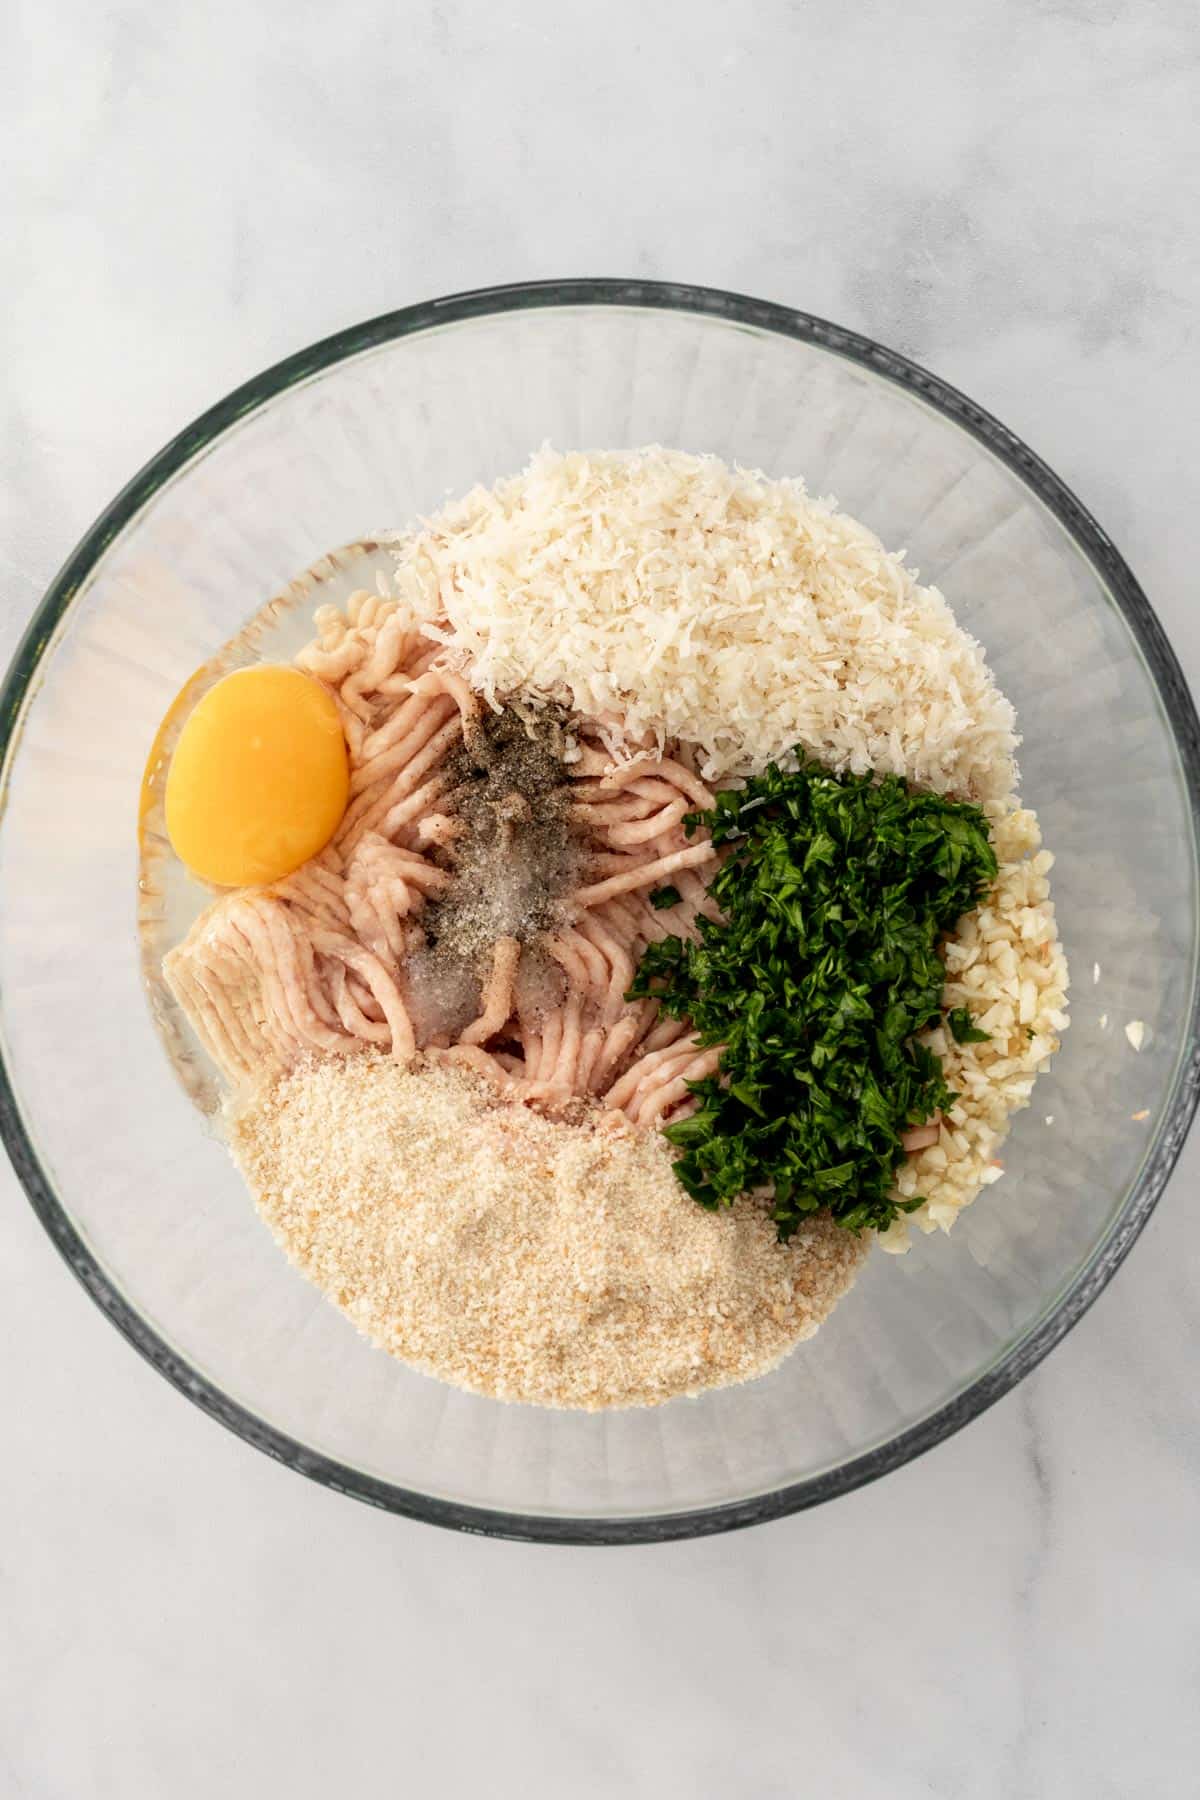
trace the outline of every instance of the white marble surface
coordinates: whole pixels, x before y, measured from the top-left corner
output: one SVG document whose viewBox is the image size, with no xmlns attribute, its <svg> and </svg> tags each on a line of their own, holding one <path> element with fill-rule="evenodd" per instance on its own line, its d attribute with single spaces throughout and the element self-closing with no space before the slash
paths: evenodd
<svg viewBox="0 0 1200 1800">
<path fill-rule="evenodd" d="M 801 305 L 891 341 L 965 388 L 1025 436 L 1096 510 L 1143 579 L 1193 678 L 1200 670 L 1193 564 L 1200 481 L 1195 451 L 1199 25 L 1187 0 L 772 0 L 741 11 L 714 0 L 401 4 L 165 6 L 50 0 L 0 15 L 5 180 L 0 245 L 0 654 L 77 535 L 130 472 L 213 397 L 293 348 L 366 315 L 455 288 L 549 274 L 632 274 L 710 282 Z M 556 1551 L 460 1538 L 372 1512 L 303 1482 L 204 1420 L 133 1355 L 68 1277 L 5 1169 L 0 1185 L 0 1792 L 5 1800 L 152 1800 L 384 1793 L 692 1797 L 1166 1797 L 1197 1792 L 1200 1439 L 1196 1137 L 1131 1263 L 1076 1331 L 1027 1384 L 926 1460 L 821 1511 L 719 1541 L 626 1552 Z"/>
</svg>

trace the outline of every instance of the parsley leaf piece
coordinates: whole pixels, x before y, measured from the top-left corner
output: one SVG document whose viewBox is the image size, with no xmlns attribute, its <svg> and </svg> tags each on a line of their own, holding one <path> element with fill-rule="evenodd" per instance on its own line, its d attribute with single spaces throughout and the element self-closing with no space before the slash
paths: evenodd
<svg viewBox="0 0 1200 1800">
<path fill-rule="evenodd" d="M 991 1041 L 991 1034 L 975 1026 L 969 1009 L 964 1005 L 947 1011 L 946 1017 L 954 1040 L 960 1045 L 965 1043 Z"/>
</svg>

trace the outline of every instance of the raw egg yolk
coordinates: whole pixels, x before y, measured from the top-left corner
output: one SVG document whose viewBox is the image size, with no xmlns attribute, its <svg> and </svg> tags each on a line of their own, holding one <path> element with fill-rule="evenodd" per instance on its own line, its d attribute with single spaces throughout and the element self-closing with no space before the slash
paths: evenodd
<svg viewBox="0 0 1200 1800">
<path fill-rule="evenodd" d="M 199 701 L 185 723 L 169 765 L 165 794 L 165 817 L 170 842 L 182 862 L 197 876 L 216 885 L 231 887 L 266 884 L 280 879 L 325 847 L 345 812 L 350 789 L 345 739 L 336 705 L 330 694 L 312 678 L 291 667 L 262 664 L 226 675 Z"/>
</svg>

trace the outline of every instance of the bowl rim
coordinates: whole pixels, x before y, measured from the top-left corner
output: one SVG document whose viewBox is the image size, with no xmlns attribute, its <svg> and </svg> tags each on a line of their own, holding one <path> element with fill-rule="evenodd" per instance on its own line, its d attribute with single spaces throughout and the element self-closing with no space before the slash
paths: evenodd
<svg viewBox="0 0 1200 1800">
<path fill-rule="evenodd" d="M 377 316 L 319 340 L 257 374 L 200 415 L 145 464 L 95 520 L 52 580 L 19 644 L 0 691 L 0 821 L 24 708 L 60 622 L 97 562 L 163 485 L 232 426 L 285 391 L 351 357 L 409 335 L 474 319 L 520 311 L 609 307 L 706 316 L 806 343 L 864 368 L 918 397 L 980 442 L 1040 499 L 1101 576 L 1125 619 L 1157 685 L 1177 749 L 1193 821 L 1193 858 L 1200 807 L 1200 719 L 1178 660 L 1144 592 L 1109 537 L 1067 486 L 1014 433 L 958 390 L 907 358 L 866 336 L 804 311 L 714 288 L 646 280 L 570 278 L 489 287 L 453 294 Z M 1032 1370 L 1082 1317 L 1124 1260 L 1169 1181 L 1200 1099 L 1200 986 L 1194 954 L 1188 1030 L 1156 1135 L 1120 1215 L 1073 1280 L 1038 1323 L 969 1386 L 922 1421 L 834 1469 L 747 1499 L 668 1514 L 599 1518 L 514 1513 L 441 1499 L 382 1480 L 311 1449 L 243 1407 L 178 1355 L 123 1296 L 82 1240 L 41 1164 L 23 1122 L 0 1041 L 0 1136 L 34 1211 L 65 1261 L 109 1320 L 152 1366 L 202 1410 L 259 1450 L 327 1487 L 400 1515 L 467 1532 L 523 1541 L 595 1546 L 655 1542 L 710 1535 L 783 1517 L 861 1487 L 922 1454 L 986 1410 Z"/>
</svg>

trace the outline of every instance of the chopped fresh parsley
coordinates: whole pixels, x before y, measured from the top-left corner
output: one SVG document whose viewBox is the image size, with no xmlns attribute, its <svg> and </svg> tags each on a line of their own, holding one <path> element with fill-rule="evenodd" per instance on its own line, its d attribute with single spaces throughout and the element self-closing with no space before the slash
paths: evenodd
<svg viewBox="0 0 1200 1800">
<path fill-rule="evenodd" d="M 649 898 L 652 906 L 657 910 L 665 910 L 676 906 L 681 901 L 681 895 L 678 889 L 672 885 L 668 884 L 650 892 Z"/>
<path fill-rule="evenodd" d="M 969 1009 L 964 1005 L 947 1011 L 946 1017 L 954 1040 L 959 1044 L 990 1041 L 991 1034 L 975 1026 Z"/>
<path fill-rule="evenodd" d="M 983 813 L 969 805 L 911 791 L 901 779 L 832 775 L 814 763 L 788 772 L 774 766 L 739 790 L 718 793 L 713 810 L 685 820 L 689 834 L 703 824 L 726 855 L 709 889 L 724 917 L 698 920 L 699 942 L 670 937 L 646 948 L 629 997 L 653 996 L 670 1016 L 690 1019 L 702 1045 L 724 1045 L 717 1076 L 691 1084 L 698 1109 L 665 1131 L 679 1152 L 675 1170 L 685 1190 L 709 1209 L 729 1204 L 746 1189 L 769 1189 L 780 1238 L 789 1237 L 804 1216 L 826 1207 L 847 1229 L 882 1228 L 920 1201 L 895 1202 L 889 1194 L 903 1154 L 901 1134 L 954 1103 L 938 1058 L 914 1037 L 940 1017 L 945 970 L 936 952 L 939 939 L 981 896 L 998 871 Z"/>
</svg>

